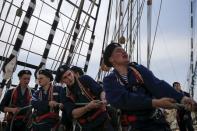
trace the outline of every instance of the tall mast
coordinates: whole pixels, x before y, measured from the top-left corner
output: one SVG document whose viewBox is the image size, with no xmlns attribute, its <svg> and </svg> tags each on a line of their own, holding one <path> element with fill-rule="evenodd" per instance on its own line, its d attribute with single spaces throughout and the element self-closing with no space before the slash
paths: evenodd
<svg viewBox="0 0 197 131">
<path fill-rule="evenodd" d="M 152 0 L 148 0 L 147 3 L 147 68 L 150 68 L 150 62 L 151 48 L 151 26 L 152 12 Z"/>
<path fill-rule="evenodd" d="M 189 90 L 189 91 L 192 97 L 194 96 L 194 87 L 195 81 L 194 83 L 195 79 L 195 74 L 196 74 L 194 70 L 194 37 L 195 31 L 194 27 L 195 21 L 194 22 L 195 18 L 195 10 L 194 10 L 196 2 L 195 0 L 190 0 L 190 13 L 191 15 L 190 20 L 191 24 L 190 22 L 191 33 L 190 44 L 191 49 L 190 60 L 190 64 L 189 79 L 190 77 L 189 82 L 189 87 L 190 85 Z"/>
</svg>

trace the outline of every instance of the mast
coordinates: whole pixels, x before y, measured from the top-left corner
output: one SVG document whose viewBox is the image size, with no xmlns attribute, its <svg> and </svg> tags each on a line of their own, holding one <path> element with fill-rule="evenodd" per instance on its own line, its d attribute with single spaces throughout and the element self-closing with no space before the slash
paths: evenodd
<svg viewBox="0 0 197 131">
<path fill-rule="evenodd" d="M 194 96 L 194 91 L 195 81 L 196 73 L 196 69 L 197 63 L 194 68 L 194 46 L 195 34 L 194 36 L 195 32 L 195 27 L 194 29 L 195 25 L 194 26 L 195 22 L 195 9 L 194 11 L 196 2 L 195 0 L 190 0 L 190 10 L 191 8 L 190 13 L 191 14 L 190 21 L 191 22 L 190 25 L 191 31 L 190 46 L 191 50 L 190 57 L 190 69 L 189 73 L 190 71 L 189 76 L 189 91 L 192 97 Z"/>
<path fill-rule="evenodd" d="M 150 68 L 150 63 L 151 49 L 151 26 L 152 12 L 152 0 L 148 0 L 147 3 L 147 68 Z"/>
<path fill-rule="evenodd" d="M 102 76 L 101 72 L 102 74 L 101 66 L 103 65 L 104 66 L 103 60 L 103 56 L 106 43 L 107 44 L 108 35 L 108 31 L 110 24 L 109 26 L 110 22 L 109 24 L 110 21 L 111 13 L 112 0 L 109 0 L 108 7 L 107 17 L 106 20 L 105 29 L 103 43 L 101 52 L 100 65 L 98 73 L 98 74 L 97 78 L 98 76 L 97 80 L 101 80 L 101 74 Z"/>
<path fill-rule="evenodd" d="M 21 47 L 25 34 L 27 30 L 27 28 L 29 24 L 29 22 L 34 11 L 36 3 L 36 0 L 31 0 L 28 7 L 27 11 L 23 20 L 21 28 L 18 35 L 11 54 L 8 59 L 6 59 L 5 63 L 3 65 L 3 77 L 2 84 L 0 86 L 0 97 L 2 93 L 2 91 L 6 83 L 6 81 L 10 79 L 14 71 L 15 71 L 17 59 L 17 56 Z"/>
</svg>

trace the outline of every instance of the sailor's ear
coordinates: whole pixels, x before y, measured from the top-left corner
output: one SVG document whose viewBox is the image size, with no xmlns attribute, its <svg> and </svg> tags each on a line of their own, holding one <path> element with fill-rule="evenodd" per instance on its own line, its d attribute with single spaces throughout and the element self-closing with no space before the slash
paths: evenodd
<svg viewBox="0 0 197 131">
<path fill-rule="evenodd" d="M 109 62 L 112 63 L 114 59 L 110 56 L 109 58 Z"/>
</svg>

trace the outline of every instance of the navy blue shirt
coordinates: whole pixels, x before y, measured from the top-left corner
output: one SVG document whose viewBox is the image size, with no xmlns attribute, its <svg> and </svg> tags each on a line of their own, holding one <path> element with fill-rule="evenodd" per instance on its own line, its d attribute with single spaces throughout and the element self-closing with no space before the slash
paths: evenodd
<svg viewBox="0 0 197 131">
<path fill-rule="evenodd" d="M 26 88 L 24 94 L 22 94 L 21 89 L 21 88 L 19 85 L 18 87 L 10 89 L 6 92 L 0 104 L 0 111 L 4 112 L 4 108 L 7 107 L 24 107 L 30 105 L 30 98 L 26 98 L 29 97 L 31 97 L 31 89 Z M 17 98 L 14 98 L 13 95 L 13 91 L 17 91 L 14 93 L 17 93 Z M 20 111 L 19 115 L 23 114 L 27 111 L 25 110 L 21 112 Z M 12 99 L 17 99 L 15 100 L 16 102 L 17 103 L 13 103 L 14 100 Z"/>
<path fill-rule="evenodd" d="M 39 90 L 35 91 L 34 95 L 33 93 L 32 101 L 32 105 L 33 107 L 36 111 L 36 113 L 38 116 L 50 112 L 49 101 L 50 101 L 49 98 L 49 91 L 45 92 L 42 86 L 41 88 L 40 86 Z M 59 103 L 64 103 L 65 95 L 63 88 L 59 86 L 54 86 L 53 89 L 53 100 Z M 59 110 L 58 106 L 57 108 L 54 109 L 55 112 L 58 112 Z"/>
<path fill-rule="evenodd" d="M 70 119 L 71 118 L 72 120 L 72 113 L 73 109 L 80 107 L 75 104 L 76 103 L 87 103 L 91 102 L 86 98 L 88 97 L 84 96 L 76 80 L 75 79 L 75 83 L 70 87 L 69 88 L 71 92 L 71 93 L 74 97 L 75 99 L 74 101 L 70 100 L 67 100 L 65 103 L 65 105 L 66 111 Z M 93 93 L 95 97 L 96 95 L 96 99 L 100 99 L 100 94 L 103 90 L 101 86 L 93 79 L 89 76 L 88 75 L 84 75 L 80 77 L 79 80 L 84 87 L 89 89 L 92 93 L 92 95 Z M 87 115 L 92 114 L 91 111 L 87 113 L 83 116 L 89 116 Z"/>
<path fill-rule="evenodd" d="M 134 91 L 126 87 L 126 85 L 121 82 L 119 77 L 118 76 L 118 72 L 115 70 L 110 74 L 106 77 L 105 77 L 103 82 L 105 93 L 106 91 L 106 98 L 109 103 L 116 108 L 123 110 L 130 111 L 135 111 L 139 112 L 142 110 L 149 110 L 153 109 L 152 104 L 152 99 L 155 98 L 169 97 L 175 99 L 178 103 L 182 99 L 183 95 L 174 90 L 168 83 L 155 77 L 152 72 L 145 67 L 141 65 L 135 65 L 135 69 L 137 69 L 142 77 L 144 82 L 141 86 L 137 87 Z M 132 87 L 137 85 L 136 76 L 132 73 L 132 69 L 128 67 L 128 75 L 127 73 L 128 79 L 128 84 Z"/>
</svg>

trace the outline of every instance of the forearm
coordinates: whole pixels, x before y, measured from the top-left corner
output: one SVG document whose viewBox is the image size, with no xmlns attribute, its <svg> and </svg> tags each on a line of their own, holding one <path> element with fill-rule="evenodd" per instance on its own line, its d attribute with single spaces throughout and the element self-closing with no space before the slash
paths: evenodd
<svg viewBox="0 0 197 131">
<path fill-rule="evenodd" d="M 76 119 L 77 118 L 78 118 L 82 116 L 90 110 L 87 105 L 85 106 L 73 109 L 72 113 L 72 117 Z"/>
<path fill-rule="evenodd" d="M 2 111 L 7 112 L 12 112 L 12 109 L 14 108 L 8 107 L 4 107 L 4 110 Z"/>
</svg>

